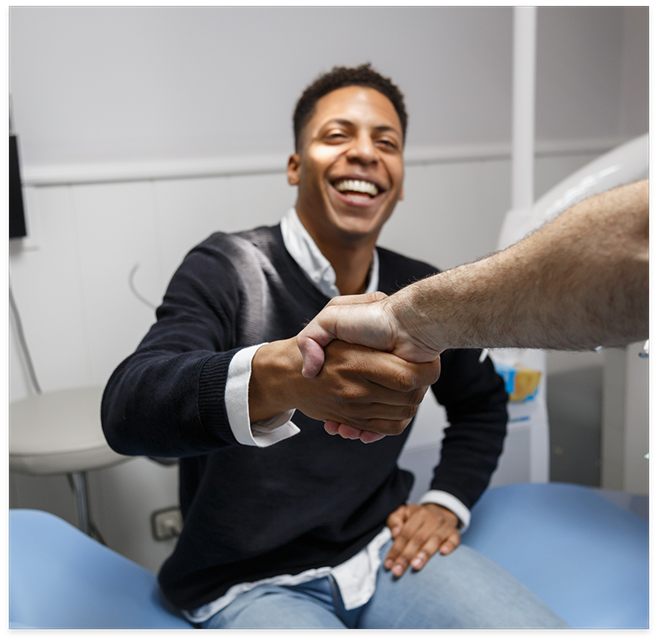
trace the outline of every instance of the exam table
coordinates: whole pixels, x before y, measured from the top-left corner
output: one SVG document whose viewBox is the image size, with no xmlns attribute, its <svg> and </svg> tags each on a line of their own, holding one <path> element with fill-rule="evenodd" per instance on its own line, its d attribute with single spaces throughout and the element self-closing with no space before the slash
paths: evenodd
<svg viewBox="0 0 658 641">
<path fill-rule="evenodd" d="M 549 483 L 509 485 L 488 489 L 473 509 L 471 525 L 463 537 L 463 542 L 479 551 L 506 569 L 530 588 L 573 628 L 648 628 L 649 622 L 649 525 L 647 520 L 601 496 L 591 489 L 569 484 Z M 156 577 L 152 573 L 99 543 L 56 516 L 35 510 L 9 510 L 9 616 L 11 628 L 91 629 L 104 628 L 189 628 L 193 627 L 167 606 L 158 592 Z"/>
</svg>

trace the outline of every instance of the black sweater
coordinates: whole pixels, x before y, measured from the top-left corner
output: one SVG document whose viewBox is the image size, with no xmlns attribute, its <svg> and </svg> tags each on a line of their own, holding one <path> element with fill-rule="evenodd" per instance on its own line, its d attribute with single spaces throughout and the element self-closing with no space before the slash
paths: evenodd
<svg viewBox="0 0 658 641">
<path fill-rule="evenodd" d="M 266 448 L 239 445 L 230 430 L 224 398 L 228 367 L 232 356 L 243 347 L 292 337 L 328 303 L 285 249 L 279 225 L 230 235 L 217 233 L 191 251 L 173 277 L 153 325 L 135 352 L 117 367 L 106 387 L 102 404 L 102 425 L 109 444 L 119 453 L 180 458 L 180 502 L 185 526 L 173 553 L 160 570 L 159 581 L 166 595 L 177 607 L 191 610 L 221 597 L 233 584 L 342 563 L 360 550 L 382 529 L 389 514 L 406 501 L 413 481 L 412 473 L 397 468 L 396 461 L 412 426 L 401 435 L 369 444 L 328 436 L 321 423 L 295 411 L 293 420 L 302 433 Z M 507 418 L 505 389 L 489 360 L 479 363 L 479 350 L 451 350 L 442 355 L 442 375 L 432 389 L 449 419 L 431 488 L 450 492 L 470 509 L 486 487 L 502 450 Z M 436 272 L 431 266 L 380 248 L 379 289 L 388 295 L 410 282 Z"/>
</svg>

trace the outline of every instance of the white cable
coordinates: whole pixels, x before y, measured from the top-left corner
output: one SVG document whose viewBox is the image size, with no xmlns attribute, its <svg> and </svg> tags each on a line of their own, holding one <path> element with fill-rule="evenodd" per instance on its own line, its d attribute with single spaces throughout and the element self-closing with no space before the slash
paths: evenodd
<svg viewBox="0 0 658 641">
<path fill-rule="evenodd" d="M 10 305 L 14 318 L 20 346 L 24 356 L 27 366 L 29 375 L 33 386 L 37 394 L 41 394 L 41 389 L 37 379 L 36 375 L 23 330 L 22 323 L 19 312 L 14 299 L 10 281 L 9 286 L 9 297 Z"/>
<path fill-rule="evenodd" d="M 152 303 L 138 292 L 134 284 L 134 276 L 136 272 L 139 267 L 139 262 L 133 268 L 130 273 L 129 278 L 129 286 L 134 295 L 142 302 L 149 307 L 156 310 L 157 306 Z"/>
</svg>

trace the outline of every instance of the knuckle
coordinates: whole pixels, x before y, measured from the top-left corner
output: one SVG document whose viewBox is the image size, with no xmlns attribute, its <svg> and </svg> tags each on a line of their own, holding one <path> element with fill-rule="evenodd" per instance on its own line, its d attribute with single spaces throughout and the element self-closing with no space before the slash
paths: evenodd
<svg viewBox="0 0 658 641">
<path fill-rule="evenodd" d="M 388 436 L 396 436 L 402 433 L 409 421 L 397 421 L 382 419 L 373 419 L 364 421 L 365 426 L 364 429 Z"/>
<path fill-rule="evenodd" d="M 422 548 L 424 544 L 425 544 L 427 540 L 425 536 L 422 533 L 418 532 L 416 533 L 415 533 L 411 539 L 411 543 L 417 548 Z"/>
<path fill-rule="evenodd" d="M 347 385 L 342 389 L 341 394 L 341 400 L 346 403 L 354 403 L 362 401 L 364 396 L 363 391 L 359 386 L 351 385 Z"/>
<path fill-rule="evenodd" d="M 404 529 L 396 536 L 394 545 L 392 547 L 392 552 L 394 549 L 396 553 L 400 554 L 406 545 L 409 539 L 408 533 Z"/>
<path fill-rule="evenodd" d="M 407 406 L 403 409 L 405 409 L 404 413 L 406 419 L 410 419 L 414 417 L 416 414 L 418 410 L 418 405 L 416 404 L 414 405 Z"/>
<path fill-rule="evenodd" d="M 427 541 L 428 546 L 434 549 L 438 549 L 439 546 L 444 539 L 438 532 L 430 536 Z"/>
<path fill-rule="evenodd" d="M 401 563 L 404 565 L 408 565 L 408 564 L 411 559 L 409 554 L 407 554 L 407 552 L 404 548 L 399 550 L 396 554 L 394 558 L 396 563 Z"/>
<path fill-rule="evenodd" d="M 422 380 L 423 384 L 429 385 L 433 384 L 439 379 L 441 370 L 439 357 L 434 361 L 417 365 L 419 368 L 418 380 Z"/>
<path fill-rule="evenodd" d="M 410 399 L 410 403 L 415 406 L 419 405 L 422 401 L 427 391 L 428 387 L 422 387 L 416 389 L 411 392 Z"/>
<path fill-rule="evenodd" d="M 415 373 L 408 368 L 399 368 L 396 377 L 396 383 L 401 391 L 412 391 L 419 387 L 418 378 Z"/>
<path fill-rule="evenodd" d="M 389 426 L 387 430 L 387 434 L 396 436 L 402 434 L 409 422 L 409 420 L 405 420 L 403 421 L 391 421 Z"/>
<path fill-rule="evenodd" d="M 339 424 L 338 433 L 344 436 L 347 434 L 353 436 L 352 430 L 360 430 L 364 429 L 362 419 L 355 413 L 353 412 L 343 411 L 336 422 Z"/>
</svg>

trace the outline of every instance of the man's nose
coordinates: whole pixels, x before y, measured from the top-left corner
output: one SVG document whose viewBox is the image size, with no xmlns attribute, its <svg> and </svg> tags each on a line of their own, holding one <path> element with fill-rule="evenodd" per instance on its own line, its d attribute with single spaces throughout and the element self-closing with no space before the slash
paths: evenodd
<svg viewBox="0 0 658 641">
<path fill-rule="evenodd" d="M 354 137 L 353 142 L 347 153 L 347 159 L 364 164 L 371 164 L 377 161 L 376 149 L 372 139 L 367 133 L 364 132 Z"/>
</svg>

